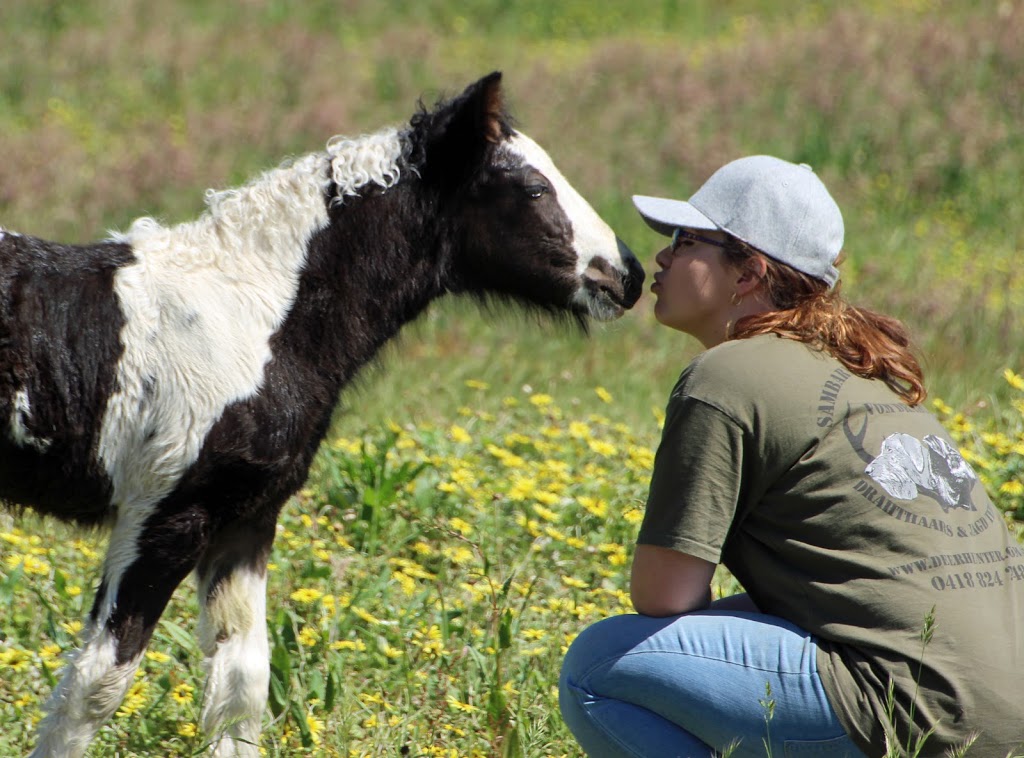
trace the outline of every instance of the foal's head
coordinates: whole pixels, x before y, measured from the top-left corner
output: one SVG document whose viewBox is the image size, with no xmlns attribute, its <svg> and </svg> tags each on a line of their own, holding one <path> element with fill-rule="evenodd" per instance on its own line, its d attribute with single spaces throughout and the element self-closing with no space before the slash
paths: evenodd
<svg viewBox="0 0 1024 758">
<path fill-rule="evenodd" d="M 512 128 L 503 107 L 499 72 L 473 83 L 461 96 L 413 119 L 413 126 L 426 130 L 421 179 L 440 188 L 446 211 L 455 217 L 458 233 L 454 264 L 456 281 L 461 290 L 482 295 L 493 293 L 548 310 L 572 312 L 582 320 L 589 316 L 603 321 L 616 318 L 633 305 L 641 294 L 644 272 L 637 259 L 560 172 L 546 152 L 530 138 Z"/>
</svg>

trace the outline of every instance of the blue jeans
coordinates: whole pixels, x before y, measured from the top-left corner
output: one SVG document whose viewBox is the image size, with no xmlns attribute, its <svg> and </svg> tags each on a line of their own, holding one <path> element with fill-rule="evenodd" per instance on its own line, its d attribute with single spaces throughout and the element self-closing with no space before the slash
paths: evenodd
<svg viewBox="0 0 1024 758">
<path fill-rule="evenodd" d="M 564 661 L 560 684 L 560 706 L 564 719 L 586 753 L 593 758 L 628 756 L 635 758 L 709 758 L 736 744 L 732 756 L 860 758 L 864 756 L 848 736 L 829 703 L 817 671 L 815 641 L 809 634 L 779 618 L 758 613 L 710 610 L 666 618 L 629 615 L 608 618 L 584 630 L 571 646 Z"/>
</svg>

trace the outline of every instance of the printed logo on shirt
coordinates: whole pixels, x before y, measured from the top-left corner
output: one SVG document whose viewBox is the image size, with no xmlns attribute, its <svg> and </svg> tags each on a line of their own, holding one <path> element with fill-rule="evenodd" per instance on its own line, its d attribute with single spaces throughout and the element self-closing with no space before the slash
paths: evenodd
<svg viewBox="0 0 1024 758">
<path fill-rule="evenodd" d="M 958 451 L 945 440 L 934 435 L 926 435 L 922 441 L 908 434 L 896 433 L 883 440 L 881 453 L 868 464 L 865 472 L 892 497 L 901 500 L 914 500 L 921 494 L 936 500 L 947 514 L 952 509 L 977 510 L 971 499 L 971 492 L 977 480 L 976 474 Z"/>
<path fill-rule="evenodd" d="M 938 503 L 944 514 L 978 511 L 971 494 L 978 480 L 977 475 L 955 447 L 942 437 L 930 434 L 921 439 L 905 433 L 893 433 L 883 440 L 879 454 L 874 456 L 864 447 L 870 416 L 880 412 L 878 408 L 869 408 L 859 432 L 852 429 L 849 411 L 842 423 L 844 432 L 854 451 L 867 465 L 863 472 L 880 490 L 865 480 L 858 481 L 854 489 L 871 503 L 889 515 L 908 523 L 923 525 L 950 536 L 967 536 L 967 531 L 932 515 L 913 512 L 893 501 L 911 502 L 925 496 Z M 984 523 L 975 526 L 974 533 L 984 531 L 989 525 L 989 519 L 983 518 Z"/>
</svg>

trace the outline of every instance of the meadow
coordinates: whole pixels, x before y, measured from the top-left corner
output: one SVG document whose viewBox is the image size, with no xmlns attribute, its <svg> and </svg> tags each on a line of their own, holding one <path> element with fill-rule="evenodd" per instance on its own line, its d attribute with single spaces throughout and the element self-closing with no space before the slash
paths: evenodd
<svg viewBox="0 0 1024 758">
<path fill-rule="evenodd" d="M 659 241 L 631 211 L 631 193 L 688 196 L 715 167 L 741 154 L 763 152 L 811 163 L 833 190 L 848 220 L 843 292 L 853 301 L 894 314 L 907 322 L 924 360 L 932 409 L 943 419 L 1015 529 L 1024 523 L 1024 279 L 1024 212 L 1019 187 L 1024 171 L 1024 7 L 1020 2 L 700 0 L 395 2 L 250 0 L 232 5 L 190 1 L 90 0 L 76 4 L 9 0 L 0 7 L 0 226 L 68 242 L 93 240 L 148 213 L 172 223 L 200 213 L 204 188 L 235 185 L 286 157 L 317 149 L 333 134 L 359 134 L 408 119 L 419 97 L 428 103 L 493 69 L 502 69 L 512 111 L 649 267 Z M 307 486 L 287 506 L 272 557 L 269 597 L 272 658 L 271 706 L 262 746 L 269 756 L 579 756 L 558 714 L 555 688 L 561 656 L 575 634 L 602 616 L 630 611 L 625 574 L 643 505 L 667 391 L 698 346 L 655 325 L 646 296 L 632 313 L 589 334 L 460 301 L 439 304 L 389 349 L 348 394 Z M 0 755 L 24 754 L 65 652 L 74 648 L 93 593 L 105 539 L 28 516 L 0 516 Z M 191 587 L 181 587 L 160 625 L 130 694 L 89 755 L 196 755 L 205 745 L 195 726 L 203 691 Z M 714 583 L 717 595 L 737 591 L 736 581 L 723 571 Z"/>
</svg>

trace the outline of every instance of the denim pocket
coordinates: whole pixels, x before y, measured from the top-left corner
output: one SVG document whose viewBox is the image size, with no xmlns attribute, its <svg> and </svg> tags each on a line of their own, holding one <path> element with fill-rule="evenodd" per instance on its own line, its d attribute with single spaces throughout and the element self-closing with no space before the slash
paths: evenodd
<svg viewBox="0 0 1024 758">
<path fill-rule="evenodd" d="M 799 758 L 805 756 L 816 756 L 822 758 L 865 758 L 847 734 L 838 737 L 824 740 L 788 740 L 784 742 L 784 751 L 786 758 Z"/>
</svg>

